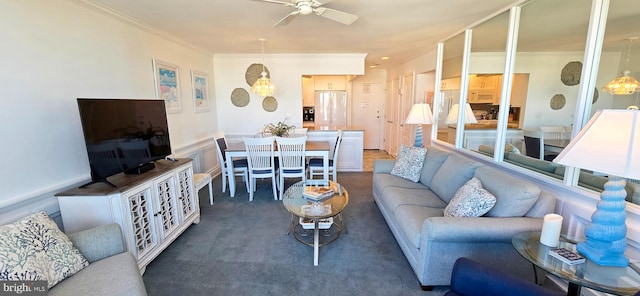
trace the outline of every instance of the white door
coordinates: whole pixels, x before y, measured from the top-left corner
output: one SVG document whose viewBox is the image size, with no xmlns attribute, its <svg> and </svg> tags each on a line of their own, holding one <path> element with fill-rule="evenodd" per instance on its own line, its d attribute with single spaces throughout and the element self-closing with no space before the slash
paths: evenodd
<svg viewBox="0 0 640 296">
<path fill-rule="evenodd" d="M 381 115 L 382 108 L 384 101 L 384 84 L 380 83 L 353 83 L 352 88 L 353 89 L 352 122 L 354 125 L 364 128 L 364 149 L 382 149 L 382 127 L 383 119 Z"/>
</svg>

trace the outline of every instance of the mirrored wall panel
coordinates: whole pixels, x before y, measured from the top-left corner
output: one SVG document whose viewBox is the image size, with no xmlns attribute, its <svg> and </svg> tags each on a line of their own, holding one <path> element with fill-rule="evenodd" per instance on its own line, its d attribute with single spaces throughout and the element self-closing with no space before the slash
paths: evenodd
<svg viewBox="0 0 640 296">
<path fill-rule="evenodd" d="M 434 111 L 438 113 L 437 132 L 437 139 L 451 144 L 455 146 L 455 129 L 451 130 L 451 125 L 454 129 L 457 123 L 448 123 L 448 119 L 454 105 L 459 103 L 460 97 L 460 86 L 464 45 L 464 33 L 460 33 L 454 37 L 444 42 L 441 89 L 441 94 Z"/>
</svg>

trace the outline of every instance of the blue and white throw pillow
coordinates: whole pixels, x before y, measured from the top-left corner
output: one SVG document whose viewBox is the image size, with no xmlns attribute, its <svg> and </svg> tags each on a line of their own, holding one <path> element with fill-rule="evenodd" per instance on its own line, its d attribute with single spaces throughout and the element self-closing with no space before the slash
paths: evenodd
<svg viewBox="0 0 640 296">
<path fill-rule="evenodd" d="M 401 145 L 397 161 L 389 174 L 410 180 L 417 183 L 420 179 L 422 169 L 427 151 L 426 148 Z"/>
<path fill-rule="evenodd" d="M 490 211 L 495 205 L 497 200 L 495 196 L 482 187 L 481 181 L 478 178 L 474 177 L 461 186 L 452 199 L 444 210 L 444 215 L 451 217 L 478 217 L 483 215 Z"/>
<path fill-rule="evenodd" d="M 58 228 L 56 223 L 43 211 L 23 218 L 15 223 L 0 226 L 0 281 L 26 280 L 30 281 L 47 280 L 49 289 L 64 279 L 74 274 L 90 264 L 74 246 L 65 234 Z"/>
</svg>

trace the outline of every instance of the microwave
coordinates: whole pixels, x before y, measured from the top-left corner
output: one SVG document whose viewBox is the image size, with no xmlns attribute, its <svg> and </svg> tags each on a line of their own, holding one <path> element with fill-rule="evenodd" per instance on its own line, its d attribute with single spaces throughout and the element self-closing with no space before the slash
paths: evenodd
<svg viewBox="0 0 640 296">
<path fill-rule="evenodd" d="M 468 96 L 468 102 L 471 103 L 493 103 L 495 98 L 496 94 L 494 90 L 470 90 Z"/>
</svg>

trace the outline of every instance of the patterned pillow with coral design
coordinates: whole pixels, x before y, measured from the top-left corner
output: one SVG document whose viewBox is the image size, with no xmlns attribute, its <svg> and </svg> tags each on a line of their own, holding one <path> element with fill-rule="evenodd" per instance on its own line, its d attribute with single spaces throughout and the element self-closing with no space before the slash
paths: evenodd
<svg viewBox="0 0 640 296">
<path fill-rule="evenodd" d="M 474 177 L 461 186 L 458 190 L 453 198 L 446 207 L 444 211 L 444 215 L 450 217 L 478 217 L 483 215 L 490 211 L 495 205 L 497 201 L 495 196 L 483 188 L 481 181 L 478 178 Z"/>
<path fill-rule="evenodd" d="M 49 289 L 64 279 L 74 274 L 90 264 L 73 245 L 66 235 L 60 230 L 55 222 L 43 211 L 23 218 L 15 223 L 0 226 L 0 281 L 25 280 L 33 281 L 40 280 L 47 280 Z"/>
<path fill-rule="evenodd" d="M 390 174 L 396 176 L 415 182 L 419 181 L 427 150 L 426 148 L 401 145 L 398 156 L 398 158 L 393 167 Z"/>
</svg>

